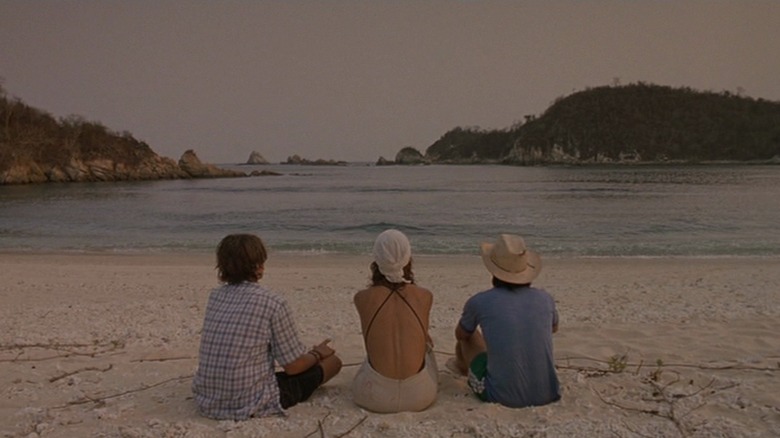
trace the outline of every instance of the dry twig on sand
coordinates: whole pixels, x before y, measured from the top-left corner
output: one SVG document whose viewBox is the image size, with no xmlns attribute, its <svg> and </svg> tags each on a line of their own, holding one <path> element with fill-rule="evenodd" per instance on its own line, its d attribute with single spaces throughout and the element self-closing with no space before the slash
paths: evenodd
<svg viewBox="0 0 780 438">
<path fill-rule="evenodd" d="M 644 364 L 643 362 L 633 363 L 627 361 L 627 355 L 614 356 L 608 360 L 605 360 L 582 356 L 578 357 L 564 357 L 557 360 L 566 362 L 566 365 L 556 364 L 556 368 L 598 372 L 605 374 L 612 373 L 621 373 L 625 368 L 632 367 L 636 367 L 638 372 Z M 664 362 L 663 365 L 667 367 L 686 368 L 694 368 L 704 370 L 737 370 L 760 371 L 780 371 L 780 363 L 775 367 L 760 367 L 740 364 L 718 365 L 687 364 L 685 363 L 668 363 Z M 570 361 L 589 361 L 607 365 L 608 369 L 591 367 L 585 367 L 569 365 Z"/>
<path fill-rule="evenodd" d="M 324 428 L 323 423 L 328 416 L 332 413 L 329 411 L 323 418 L 318 420 L 318 425 L 317 429 L 311 432 L 304 436 L 304 438 L 308 438 L 318 433 L 321 438 L 325 438 L 325 432 Z M 336 438 L 341 438 L 349 434 L 362 424 L 369 416 L 362 417 L 362 418 L 346 431 L 333 436 Z"/>
<path fill-rule="evenodd" d="M 196 356 L 174 356 L 170 357 L 146 358 L 142 358 L 130 360 L 130 362 L 136 362 L 140 363 L 147 362 L 163 362 L 167 361 L 186 360 L 193 360 L 199 358 Z"/>
<path fill-rule="evenodd" d="M 192 378 L 193 374 L 189 374 L 168 379 L 138 388 L 128 390 L 113 394 L 102 396 L 97 396 L 91 397 L 86 395 L 79 399 L 66 403 L 67 404 L 52 407 L 51 409 L 60 409 L 76 405 L 91 403 L 102 404 L 107 400 L 117 398 L 128 394 L 140 392 L 147 390 L 172 382 Z"/>
<path fill-rule="evenodd" d="M 335 436 L 335 438 L 341 438 L 349 434 L 362 424 L 368 417 L 369 416 L 364 416 L 355 424 L 349 429 L 346 431 L 342 433 Z"/>
<path fill-rule="evenodd" d="M 669 420 L 675 426 L 681 437 L 688 437 L 700 426 L 705 423 L 695 424 L 686 424 L 687 417 L 695 411 L 706 405 L 706 398 L 718 392 L 727 390 L 739 385 L 730 384 L 715 388 L 715 378 L 711 379 L 706 385 L 697 387 L 693 392 L 682 392 L 678 390 L 673 390 L 682 380 L 680 373 L 674 372 L 674 377 L 665 383 L 661 382 L 662 364 L 659 360 L 658 368 L 641 379 L 642 383 L 650 387 L 650 396 L 641 400 L 652 403 L 652 407 L 634 407 L 608 399 L 598 390 L 591 387 L 592 392 L 604 403 L 622 410 L 646 414 Z M 687 400 L 694 400 L 696 396 L 702 395 L 706 391 L 710 391 L 690 407 L 684 407 L 681 403 Z M 691 379 L 690 384 L 694 383 Z"/>
<path fill-rule="evenodd" d="M 113 364 L 109 364 L 106 368 L 92 367 L 87 367 L 76 370 L 69 372 L 50 378 L 48 382 L 53 383 L 64 378 L 83 372 L 90 371 L 94 371 L 107 372 L 113 368 Z"/>
<path fill-rule="evenodd" d="M 6 345 L 0 345 L 0 351 L 8 351 L 6 352 L 18 351 L 14 358 L 7 359 L 0 359 L 0 362 L 33 362 L 64 358 L 74 356 L 84 356 L 93 357 L 113 352 L 124 347 L 124 342 L 116 340 L 106 342 L 80 343 L 52 343 L 48 344 L 40 343 L 22 343 Z M 58 354 L 51 356 L 24 358 L 20 358 L 30 350 L 45 350 L 61 352 L 63 354 Z"/>
</svg>

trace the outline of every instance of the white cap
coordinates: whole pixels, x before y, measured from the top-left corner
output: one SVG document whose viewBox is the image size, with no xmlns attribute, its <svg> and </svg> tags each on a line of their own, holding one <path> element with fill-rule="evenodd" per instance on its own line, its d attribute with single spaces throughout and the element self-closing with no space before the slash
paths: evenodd
<svg viewBox="0 0 780 438">
<path fill-rule="evenodd" d="M 394 229 L 390 229 L 381 233 L 376 239 L 373 249 L 374 259 L 381 273 L 392 283 L 397 283 L 408 282 L 404 277 L 403 269 L 411 261 L 411 246 L 407 237 L 400 231 Z"/>
</svg>

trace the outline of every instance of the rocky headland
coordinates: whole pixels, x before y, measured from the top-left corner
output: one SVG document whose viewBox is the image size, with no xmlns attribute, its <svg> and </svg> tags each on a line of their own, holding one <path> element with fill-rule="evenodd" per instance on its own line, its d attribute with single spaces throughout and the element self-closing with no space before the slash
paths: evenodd
<svg viewBox="0 0 780 438">
<path fill-rule="evenodd" d="M 0 87 L 0 173 L 0 185 L 47 183 L 117 181 L 204 178 L 227 178 L 272 174 L 261 172 L 246 173 L 218 167 L 201 161 L 193 150 L 187 150 L 178 161 L 158 155 L 145 143 L 136 139 L 128 132 L 116 133 L 97 122 L 89 122 L 78 116 L 56 119 L 44 111 L 29 106 L 18 99 L 8 97 L 4 89 Z"/>
<path fill-rule="evenodd" d="M 528 115 L 507 129 L 485 130 L 474 127 L 457 127 L 449 131 L 422 152 L 408 146 L 401 149 L 392 162 L 382 157 L 375 164 L 493 164 L 526 165 L 652 164 L 764 163 L 780 165 L 780 102 L 751 98 L 728 92 L 716 93 L 640 83 L 623 86 L 611 86 L 588 89 L 557 100 L 539 116 Z"/>
<path fill-rule="evenodd" d="M 54 182 L 88 182 L 175 179 L 241 177 L 250 176 L 245 173 L 227 169 L 223 169 L 211 164 L 201 162 L 194 151 L 188 149 L 178 161 L 151 153 L 130 162 L 123 157 L 109 154 L 93 158 L 71 157 L 62 161 L 43 159 L 38 161 L 26 159 L 13 162 L 0 171 L 0 184 L 28 184 Z"/>
</svg>

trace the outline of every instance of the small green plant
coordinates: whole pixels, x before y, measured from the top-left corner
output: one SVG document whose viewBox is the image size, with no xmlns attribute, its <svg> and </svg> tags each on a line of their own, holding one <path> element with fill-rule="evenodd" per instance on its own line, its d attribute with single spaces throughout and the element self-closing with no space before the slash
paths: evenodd
<svg viewBox="0 0 780 438">
<path fill-rule="evenodd" d="M 628 357 L 626 353 L 621 355 L 614 355 L 610 358 L 608 362 L 607 361 L 609 371 L 615 373 L 620 373 L 624 371 L 628 364 Z"/>
<path fill-rule="evenodd" d="M 656 369 L 651 372 L 649 376 L 650 380 L 657 382 L 659 381 L 662 373 L 662 368 L 664 364 L 662 358 L 661 360 L 660 358 L 656 360 Z"/>
</svg>

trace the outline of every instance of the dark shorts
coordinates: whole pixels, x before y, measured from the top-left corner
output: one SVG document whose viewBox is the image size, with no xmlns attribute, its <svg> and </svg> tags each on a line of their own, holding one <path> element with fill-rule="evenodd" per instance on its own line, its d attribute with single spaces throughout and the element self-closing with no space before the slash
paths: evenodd
<svg viewBox="0 0 780 438">
<path fill-rule="evenodd" d="M 487 374 L 487 352 L 483 352 L 476 355 L 469 366 L 468 377 L 468 384 L 471 389 L 478 398 L 483 401 L 487 401 L 487 398 L 485 390 L 485 378 Z"/>
<path fill-rule="evenodd" d="M 280 400 L 282 408 L 286 409 L 295 405 L 308 399 L 314 391 L 322 384 L 323 378 L 323 370 L 321 366 L 317 365 L 312 367 L 305 372 L 295 375 L 289 375 L 283 372 L 277 372 L 276 377 L 280 391 Z"/>
</svg>

